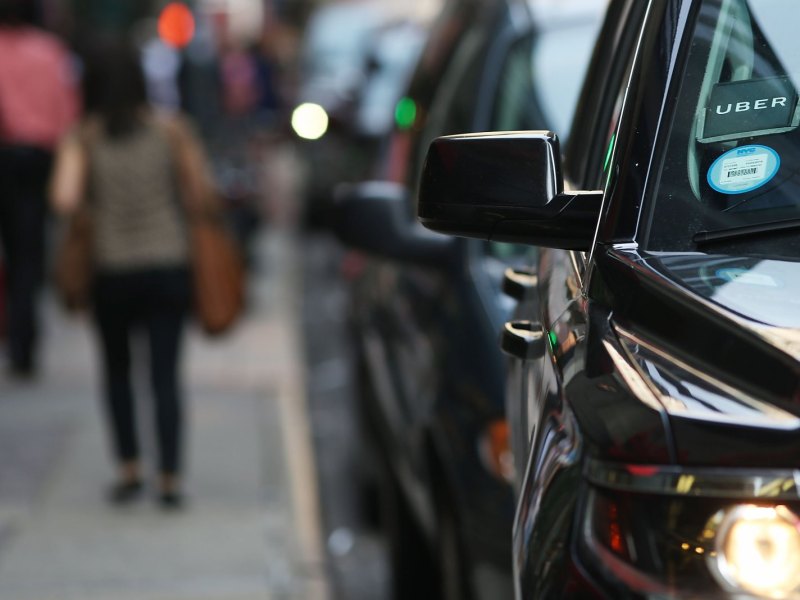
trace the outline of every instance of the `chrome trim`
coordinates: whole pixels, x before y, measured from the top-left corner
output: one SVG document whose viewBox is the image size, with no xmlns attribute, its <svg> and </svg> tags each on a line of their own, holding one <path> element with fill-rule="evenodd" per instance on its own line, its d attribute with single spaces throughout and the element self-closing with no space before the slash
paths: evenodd
<svg viewBox="0 0 800 600">
<path fill-rule="evenodd" d="M 742 500 L 767 499 L 771 501 L 780 500 L 800 500 L 800 470 L 782 469 L 733 469 L 698 467 L 682 467 L 671 465 L 649 465 L 610 463 L 591 458 L 586 460 L 584 474 L 589 482 L 597 486 L 614 490 L 672 496 L 728 498 Z"/>
<path fill-rule="evenodd" d="M 574 251 L 570 251 L 569 258 L 575 273 L 579 290 L 584 290 L 584 278 L 587 268 L 587 260 L 585 252 Z"/>
<path fill-rule="evenodd" d="M 603 197 L 601 203 L 600 214 L 597 222 L 593 239 L 588 255 L 587 269 L 583 277 L 587 292 L 595 267 L 595 255 L 599 240 L 601 226 L 610 201 L 609 192 L 609 183 L 615 161 L 621 123 L 625 117 L 630 99 L 632 83 L 642 60 L 642 47 L 645 30 L 645 26 L 648 21 L 653 10 L 654 0 L 648 0 L 648 4 L 640 24 L 637 40 L 635 46 L 621 106 L 618 119 L 614 130 L 614 140 L 609 167 L 609 173 L 603 186 Z"/>
<path fill-rule="evenodd" d="M 622 355 L 608 340 L 603 340 L 603 344 L 619 375 L 631 391 L 641 402 L 657 412 L 665 410 L 663 403 L 659 395 L 642 375 L 639 369 L 635 368 L 635 362 Z"/>
<path fill-rule="evenodd" d="M 614 323 L 613 327 L 630 362 L 670 416 L 726 424 L 733 424 L 784 430 L 794 430 L 800 428 L 800 417 L 750 395 L 725 382 L 715 378 L 666 352 L 635 334 Z M 664 375 L 679 371 L 678 382 L 683 389 L 679 389 L 675 382 Z M 642 398 L 649 406 L 652 402 Z"/>
</svg>

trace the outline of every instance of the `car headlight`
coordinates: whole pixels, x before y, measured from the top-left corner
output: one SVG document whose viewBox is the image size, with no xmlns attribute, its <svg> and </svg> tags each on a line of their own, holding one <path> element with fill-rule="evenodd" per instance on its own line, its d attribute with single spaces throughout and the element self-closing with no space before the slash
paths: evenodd
<svg viewBox="0 0 800 600">
<path fill-rule="evenodd" d="M 727 597 L 800 598 L 800 501 L 794 472 L 723 469 L 683 469 L 672 466 L 618 465 L 588 460 L 586 474 L 590 483 L 578 549 L 586 567 L 610 586 L 652 597 Z"/>
<path fill-rule="evenodd" d="M 710 527 L 716 530 L 715 542 L 716 556 L 708 560 L 709 567 L 723 587 L 735 591 L 741 590 L 768 598 L 789 598 L 800 593 L 800 518 L 785 505 L 763 506 L 749 504 L 736 506 L 718 512 L 711 520 Z"/>
</svg>

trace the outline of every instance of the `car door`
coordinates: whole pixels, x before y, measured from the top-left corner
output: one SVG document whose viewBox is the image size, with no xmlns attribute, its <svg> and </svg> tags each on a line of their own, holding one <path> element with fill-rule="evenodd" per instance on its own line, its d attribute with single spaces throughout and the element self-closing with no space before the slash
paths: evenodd
<svg viewBox="0 0 800 600">
<path fill-rule="evenodd" d="M 424 266 L 382 262 L 376 269 L 384 298 L 380 303 L 381 316 L 375 322 L 387 371 L 391 376 L 394 395 L 391 408 L 396 419 L 389 429 L 395 437 L 397 469 L 412 502 L 416 501 L 418 513 L 433 519 L 429 488 L 427 484 L 429 456 L 426 441 L 435 404 L 448 373 L 459 373 L 452 360 L 452 332 L 470 333 L 454 324 L 467 322 L 470 306 L 461 299 L 470 298 L 471 291 L 467 282 L 459 276 L 460 270 L 457 264 L 464 259 L 464 242 L 455 241 L 454 265 L 429 264 Z M 474 130 L 477 90 L 482 88 L 483 71 L 480 56 L 491 46 L 500 25 L 496 9 L 490 21 L 473 23 L 465 32 L 444 72 L 439 74 L 438 91 L 417 124 L 410 160 L 420 162 L 429 139 L 443 133 Z M 406 169 L 406 184 L 414 190 L 419 163 Z M 414 213 L 411 203 L 408 208 L 409 217 Z"/>
<path fill-rule="evenodd" d="M 551 338 L 548 334 L 557 320 L 580 294 L 587 258 L 581 253 L 541 249 L 527 254 L 530 259 L 527 264 L 517 261 L 508 265 L 502 287 L 517 303 L 512 316 L 502 327 L 502 344 L 508 356 L 506 408 L 511 429 L 511 442 L 516 474 L 515 487 L 519 489 L 543 407 L 542 399 L 547 388 L 552 386 L 553 370 L 547 370 L 547 353 L 543 351 Z M 590 183 L 584 184 L 578 174 L 576 189 L 596 189 L 601 187 L 602 170 L 600 153 L 590 151 L 596 143 L 586 133 L 592 131 L 598 118 L 608 118 L 608 113 L 619 112 L 621 99 L 617 101 L 617 92 L 608 90 L 624 76 L 618 70 L 599 80 L 600 89 L 595 88 L 596 97 L 605 98 L 607 93 L 613 94 L 614 102 L 608 103 L 605 111 L 587 111 L 586 101 L 578 108 L 574 124 L 570 125 L 571 111 L 565 112 L 558 104 L 573 96 L 577 100 L 583 73 L 576 73 L 573 81 L 551 77 L 549 71 L 561 68 L 568 53 L 588 53 L 598 34 L 599 17 L 595 20 L 577 20 L 569 26 L 553 27 L 549 30 L 539 31 L 533 60 L 534 72 L 545 81 L 560 82 L 556 86 L 538 86 L 536 103 L 559 136 L 564 147 L 570 146 L 583 151 L 584 155 L 575 161 L 581 167 L 580 172 L 586 172 L 588 163 L 595 166 Z M 589 79 L 607 66 L 617 52 L 630 51 L 630 43 L 619 42 L 618 46 L 598 47 Z M 586 120 L 586 114 L 596 114 L 593 121 Z M 575 85 L 575 91 L 564 89 L 564 85 Z"/>
<path fill-rule="evenodd" d="M 536 269 L 535 302 L 528 300 L 519 303 L 514 319 L 505 329 L 506 335 L 521 338 L 523 351 L 511 360 L 508 406 L 523 418 L 516 431 L 521 440 L 515 448 L 527 463 L 517 479 L 520 491 L 514 529 L 513 557 L 517 598 L 540 597 L 550 584 L 548 578 L 558 571 L 553 565 L 565 557 L 575 499 L 573 494 L 552 494 L 550 502 L 543 502 L 543 494 L 557 479 L 558 472 L 576 456 L 580 442 L 565 394 L 565 386 L 573 374 L 579 371 L 587 337 L 588 318 L 585 291 L 589 261 L 584 253 L 542 247 Z M 565 186 L 569 189 L 595 190 L 604 188 L 608 179 L 609 159 L 614 145 L 641 24 L 646 14 L 647 4 L 636 0 L 612 2 L 597 42 L 577 110 L 564 160 Z"/>
</svg>

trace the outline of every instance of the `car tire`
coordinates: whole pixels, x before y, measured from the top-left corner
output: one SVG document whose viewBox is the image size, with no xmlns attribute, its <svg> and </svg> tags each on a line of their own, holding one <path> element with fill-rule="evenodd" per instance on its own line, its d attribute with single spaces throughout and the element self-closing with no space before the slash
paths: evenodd
<svg viewBox="0 0 800 600">
<path fill-rule="evenodd" d="M 440 593 L 441 600 L 472 600 L 473 596 L 469 582 L 468 573 L 470 572 L 458 528 L 457 520 L 451 509 L 446 504 L 442 504 L 439 511 L 438 563 Z"/>
<path fill-rule="evenodd" d="M 381 474 L 385 461 L 380 459 L 382 451 L 377 441 L 377 434 L 372 420 L 369 413 L 370 406 L 373 401 L 371 388 L 363 354 L 356 350 L 354 361 L 354 381 L 355 403 L 354 410 L 358 435 L 359 457 L 356 475 L 357 496 L 360 512 L 366 525 L 373 530 L 379 530 L 381 526 Z"/>
<path fill-rule="evenodd" d="M 391 599 L 396 600 L 440 600 L 437 572 L 434 560 L 424 536 L 399 486 L 387 469 L 384 478 L 382 503 L 384 527 L 389 548 Z"/>
<path fill-rule="evenodd" d="M 356 479 L 356 499 L 358 510 L 364 525 L 369 529 L 376 532 L 382 529 L 383 523 L 381 503 L 382 503 L 382 485 L 380 481 L 381 461 L 375 457 L 375 447 L 367 442 L 362 438 L 360 442 L 362 453 L 357 464 Z"/>
</svg>

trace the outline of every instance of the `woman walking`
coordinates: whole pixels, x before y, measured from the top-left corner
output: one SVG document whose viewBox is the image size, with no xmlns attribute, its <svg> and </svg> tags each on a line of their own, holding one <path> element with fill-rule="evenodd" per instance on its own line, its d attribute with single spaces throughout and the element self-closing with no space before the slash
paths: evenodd
<svg viewBox="0 0 800 600">
<path fill-rule="evenodd" d="M 128 47 L 105 48 L 87 61 L 84 82 L 85 115 L 76 129 L 59 146 L 51 188 L 51 202 L 58 213 L 67 214 L 86 208 L 91 216 L 94 272 L 91 301 L 103 363 L 105 403 L 119 475 L 109 491 L 109 501 L 120 505 L 138 498 L 144 487 L 131 376 L 134 356 L 131 350 L 132 333 L 141 328 L 148 340 L 150 381 L 155 404 L 155 438 L 158 444 L 157 498 L 165 509 L 181 507 L 182 444 L 184 435 L 180 365 L 182 335 L 191 300 L 185 202 L 212 203 L 203 151 L 182 119 L 157 116 L 147 106 L 145 83 L 138 54 Z"/>
</svg>

